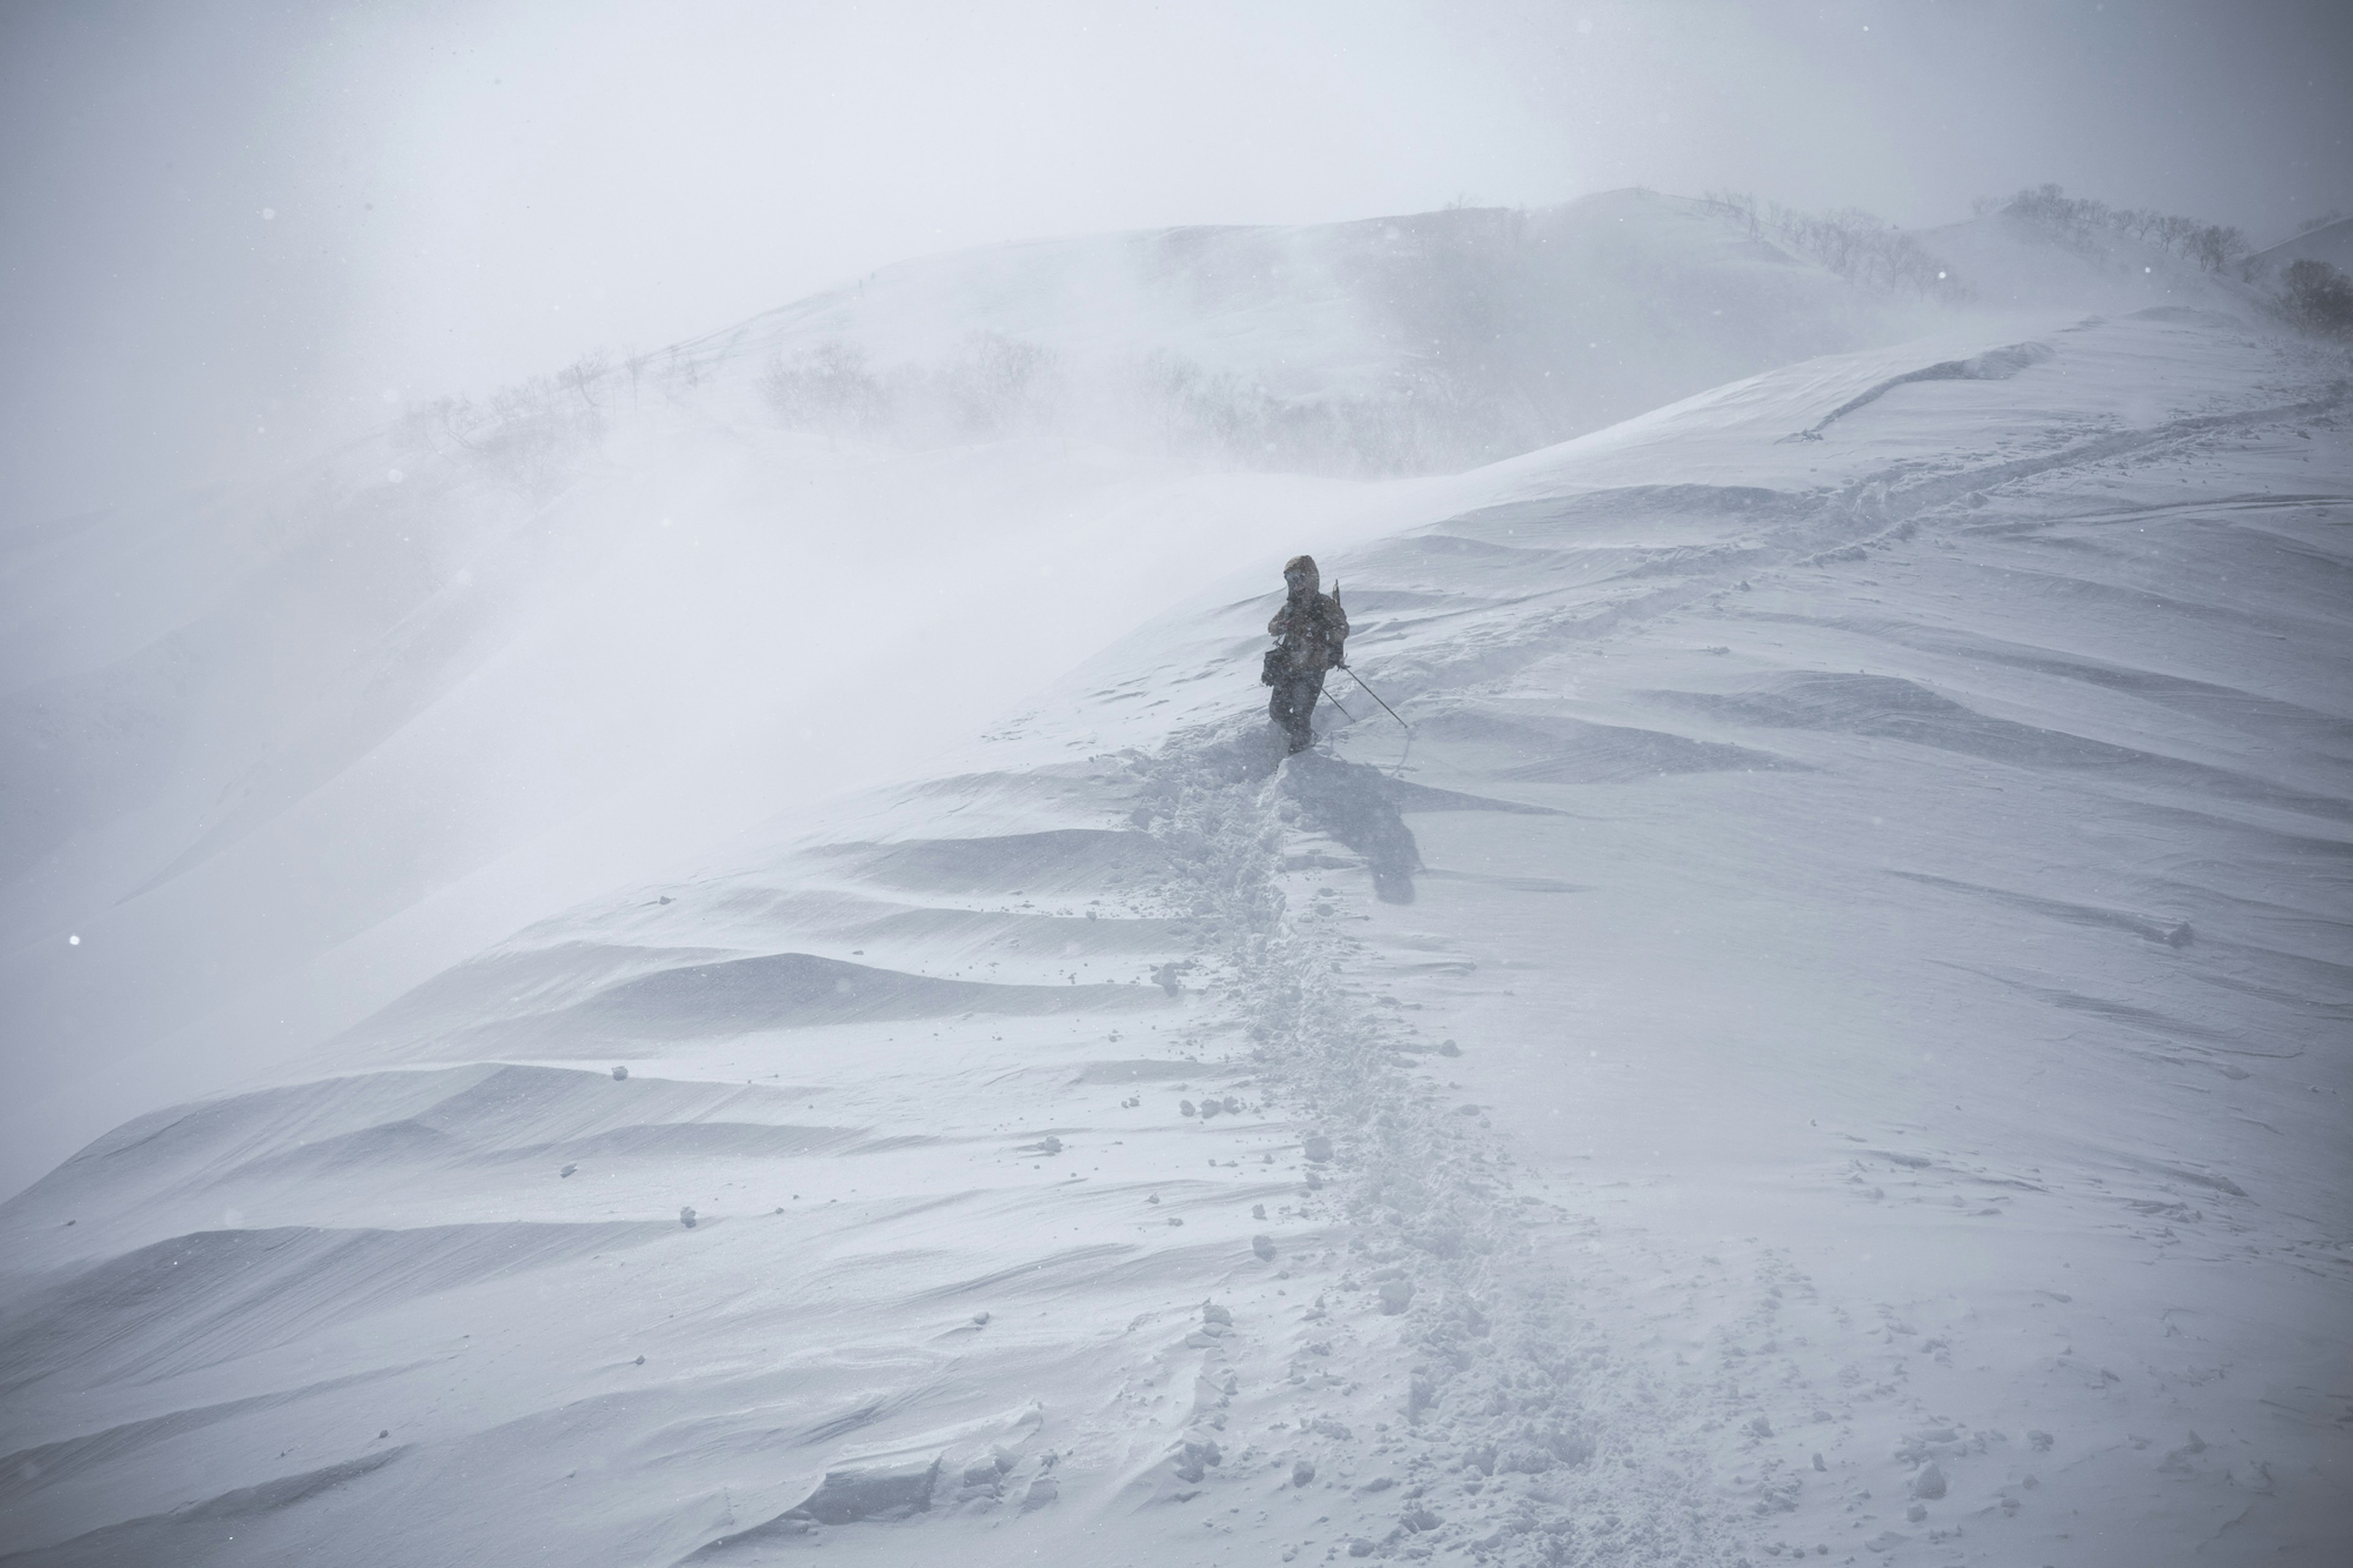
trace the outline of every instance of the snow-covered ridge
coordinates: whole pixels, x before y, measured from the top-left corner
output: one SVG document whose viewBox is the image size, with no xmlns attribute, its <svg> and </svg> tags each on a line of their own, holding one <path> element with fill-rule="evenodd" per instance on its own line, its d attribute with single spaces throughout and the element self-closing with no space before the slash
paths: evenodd
<svg viewBox="0 0 2353 1568">
<path fill-rule="evenodd" d="M 548 910 L 656 871 L 771 814 L 905 773 L 1029 689 L 1251 556 L 1351 536 L 1415 514 L 1410 482 L 1369 489 L 1348 444 L 1370 441 L 1375 470 L 1441 468 L 1536 446 L 1798 358 L 1911 339 L 1945 313 L 1873 293 L 1775 250 L 1705 205 L 1622 192 L 1542 213 L 1455 212 L 1317 228 L 1189 230 L 1057 241 L 916 262 L 662 353 L 590 361 L 467 405 L 425 405 L 308 473 L 0 533 L 0 980 L 37 1040 L 0 1146 L 0 1173 L 13 1188 L 126 1114 L 241 1080 Z M 854 352 L 891 402 L 878 425 L 779 407 L 776 385 L 831 351 Z"/>
<path fill-rule="evenodd" d="M 1463 1555 L 1500 1563 L 2178 1561 L 2184 1542 L 2316 1562 L 2342 1521 L 2345 1398 L 2328 1369 L 2343 1316 L 2353 740 L 2346 664 L 2353 461 L 2339 366 L 2206 312 L 2162 310 L 1991 329 L 1757 375 L 1622 426 L 1422 489 L 1324 559 L 1357 620 L 1355 663 L 1415 724 L 1412 742 L 1341 684 L 1328 753 L 1278 761 L 1247 682 L 1268 584 L 1240 577 L 1148 623 L 934 773 L 522 931 L 347 1034 L 289 1081 L 125 1126 L 6 1205 L 7 1519 L 36 1561 L 269 1562 L 319 1552 L 619 1562 L 967 1559 L 1172 1562 Z M 1919 374 L 2028 342 L 1992 375 Z"/>
</svg>

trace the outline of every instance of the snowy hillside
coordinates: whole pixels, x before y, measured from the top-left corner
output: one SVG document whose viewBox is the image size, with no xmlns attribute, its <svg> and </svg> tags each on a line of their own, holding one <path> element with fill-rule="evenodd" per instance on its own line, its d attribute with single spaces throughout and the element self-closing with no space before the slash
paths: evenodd
<svg viewBox="0 0 2353 1568">
<path fill-rule="evenodd" d="M 1703 205 L 1627 192 L 1529 216 L 1467 211 L 1318 229 L 1178 231 L 1017 247 L 890 268 L 861 284 L 659 354 L 603 358 L 472 403 L 423 404 L 314 473 L 0 533 L 0 988 L 28 1048 L 0 1141 L 0 1191 L 13 1191 L 126 1115 L 239 1082 L 531 920 L 842 789 L 901 776 L 1096 648 L 1244 562 L 1418 510 L 1411 484 L 1367 490 L 1347 442 L 1483 458 L 1528 448 L 1790 360 L 1916 335 L 1925 311 L 1789 258 Z"/>
<path fill-rule="evenodd" d="M 947 762 L 746 837 L 697 871 L 592 898 L 436 976 L 266 1087 L 140 1118 L 100 1139 L 2 1208 L 0 1517 L 24 1563 L 366 1562 L 1223 1563 L 1411 1559 L 1514 1564 L 2330 1563 L 2353 1491 L 2348 828 L 2353 828 L 2353 450 L 2340 358 L 2266 337 L 2235 316 L 2178 305 L 1998 321 L 1768 371 L 1550 448 L 1448 479 L 1310 489 L 1312 528 L 1250 514 L 1250 569 L 1151 619 Z M 1408 738 L 1343 680 L 1324 747 L 1281 762 L 1250 679 L 1280 559 L 1304 535 L 1345 592 L 1356 665 L 1414 724 Z"/>
</svg>

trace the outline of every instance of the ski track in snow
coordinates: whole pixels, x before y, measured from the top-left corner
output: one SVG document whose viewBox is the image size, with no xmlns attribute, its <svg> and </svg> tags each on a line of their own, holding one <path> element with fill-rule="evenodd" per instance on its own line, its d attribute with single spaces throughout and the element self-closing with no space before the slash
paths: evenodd
<svg viewBox="0 0 2353 1568">
<path fill-rule="evenodd" d="M 868 798 L 793 847 L 534 927 L 339 1041 L 317 1080 L 142 1118 L 7 1205 L 0 1512 L 25 1563 L 315 1560 L 653 1562 L 1327 1562 L 1363 1557 L 1525 1564 L 2325 1562 L 2348 1474 L 2344 1037 L 2353 999 L 2346 874 L 2353 454 L 2341 382 L 2223 323 L 2154 314 L 2054 331 L 2005 378 L 1905 374 L 1879 357 L 1781 377 L 1474 476 L 1443 520 L 1329 561 L 1360 628 L 1352 653 L 1417 730 L 1358 710 L 1318 752 L 1281 763 L 1240 676 L 1259 598 L 1169 616 L 996 732 L 965 772 Z"/>
</svg>

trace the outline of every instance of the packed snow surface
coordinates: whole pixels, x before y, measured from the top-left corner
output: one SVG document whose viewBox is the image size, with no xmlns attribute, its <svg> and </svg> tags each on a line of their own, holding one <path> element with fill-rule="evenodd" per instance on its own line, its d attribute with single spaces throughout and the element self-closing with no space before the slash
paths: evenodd
<svg viewBox="0 0 2353 1568">
<path fill-rule="evenodd" d="M 1335 502 L 1321 563 L 1357 626 L 1349 655 L 1411 732 L 1339 677 L 1315 751 L 1282 758 L 1251 682 L 1282 554 L 1145 624 L 942 764 L 527 929 L 419 987 L 265 1087 L 140 1117 L 0 1208 L 0 1520 L 23 1563 L 1055 1562 L 1160 1565 L 1395 1559 L 1525 1564 L 2332 1563 L 2348 1533 L 2353 1465 L 2348 1025 L 2353 1018 L 2353 458 L 2341 364 L 2214 311 L 2174 306 L 2004 321 L 1767 372 L 1513 461 Z"/>
</svg>

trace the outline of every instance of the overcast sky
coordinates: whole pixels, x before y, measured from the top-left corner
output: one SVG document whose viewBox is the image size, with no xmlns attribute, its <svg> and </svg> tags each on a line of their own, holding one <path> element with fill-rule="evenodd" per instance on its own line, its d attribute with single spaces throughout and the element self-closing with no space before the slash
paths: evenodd
<svg viewBox="0 0 2353 1568">
<path fill-rule="evenodd" d="M 719 326 L 896 258 L 1007 238 L 1172 224 L 1313 222 L 1479 201 L 1538 205 L 1635 183 L 1681 194 L 1732 186 L 1797 205 L 1857 205 L 1921 226 L 1967 216 L 1971 197 L 2049 180 L 2117 204 L 2157 205 L 2240 225 L 2261 244 L 2353 199 L 2353 7 L 2338 3 L 1584 4 L 786 4 L 396 3 L 359 5 L 13 3 L 0 8 L 0 527 L 301 458 L 422 395 L 480 391 L 603 346 L 655 345 Z"/>
</svg>

